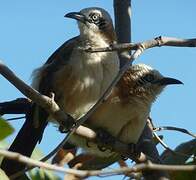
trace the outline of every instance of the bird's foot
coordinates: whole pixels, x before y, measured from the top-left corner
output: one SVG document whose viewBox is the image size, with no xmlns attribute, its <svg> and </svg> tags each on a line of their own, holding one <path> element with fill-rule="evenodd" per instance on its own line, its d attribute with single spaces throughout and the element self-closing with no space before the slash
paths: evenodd
<svg viewBox="0 0 196 180">
<path fill-rule="evenodd" d="M 100 128 L 97 132 L 97 142 L 95 143 L 99 144 L 96 146 L 98 147 L 100 151 L 105 152 L 103 151 L 110 150 L 112 152 L 113 150 L 111 146 L 111 144 L 115 143 L 116 139 L 106 131 L 101 129 Z"/>
<path fill-rule="evenodd" d="M 62 133 L 67 133 L 73 129 L 76 125 L 75 119 L 71 116 L 67 114 L 68 117 L 66 122 L 60 122 L 62 123 L 59 127 L 59 131 Z"/>
</svg>

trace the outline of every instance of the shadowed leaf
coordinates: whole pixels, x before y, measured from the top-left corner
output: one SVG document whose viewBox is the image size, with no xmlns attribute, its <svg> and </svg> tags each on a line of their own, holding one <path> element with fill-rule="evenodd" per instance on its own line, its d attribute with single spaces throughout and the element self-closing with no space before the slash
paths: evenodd
<svg viewBox="0 0 196 180">
<path fill-rule="evenodd" d="M 0 169 L 0 179 L 3 180 L 9 180 L 9 179 L 6 175 L 2 169 Z"/>
<path fill-rule="evenodd" d="M 13 133 L 14 129 L 10 124 L 1 118 L 0 119 L 0 133 L 1 131 L 0 136 L 0 140 L 2 140 Z"/>
</svg>

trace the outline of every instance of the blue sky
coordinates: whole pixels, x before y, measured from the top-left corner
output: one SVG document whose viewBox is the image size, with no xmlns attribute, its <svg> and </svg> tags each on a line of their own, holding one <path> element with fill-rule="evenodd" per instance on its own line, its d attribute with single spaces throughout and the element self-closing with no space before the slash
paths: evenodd
<svg viewBox="0 0 196 180">
<path fill-rule="evenodd" d="M 16 1 L 6 0 L 0 0 L 0 59 L 14 71 L 21 79 L 30 84 L 31 82 L 30 76 L 32 71 L 44 63 L 51 54 L 64 42 L 70 38 L 78 34 L 76 22 L 70 19 L 65 19 L 63 14 L 73 11 L 78 11 L 83 8 L 92 6 L 96 6 L 104 8 L 113 16 L 112 0 L 74 0 L 70 1 L 60 0 L 56 1 L 54 0 L 30 1 L 20 0 Z M 196 57 L 196 49 L 192 48 L 161 47 L 148 50 L 134 63 L 144 63 L 158 69 L 164 75 L 180 79 L 185 84 L 180 86 L 170 86 L 166 88 L 152 108 L 151 115 L 156 125 L 168 125 L 186 128 L 192 132 L 196 132 L 195 119 L 195 114 L 196 107 L 195 103 L 196 97 L 195 75 Z M 192 38 L 196 37 L 196 22 L 195 24 L 196 13 L 195 9 L 196 5 L 196 1 L 192 0 L 187 1 L 185 0 L 167 0 L 161 1 L 153 0 L 149 1 L 143 0 L 132 1 L 132 41 L 136 42 L 154 38 L 161 35 L 183 38 Z M 47 153 L 58 144 L 62 137 L 51 124 L 45 134 L 44 139 L 40 147 Z M 0 77 L 0 84 L 1 90 L 0 97 L 0 101 L 11 100 L 23 95 L 2 77 Z M 165 141 L 173 148 L 179 143 L 189 139 L 186 135 L 170 132 L 164 132 Z M 20 127 L 20 122 L 12 122 L 16 129 Z"/>
</svg>

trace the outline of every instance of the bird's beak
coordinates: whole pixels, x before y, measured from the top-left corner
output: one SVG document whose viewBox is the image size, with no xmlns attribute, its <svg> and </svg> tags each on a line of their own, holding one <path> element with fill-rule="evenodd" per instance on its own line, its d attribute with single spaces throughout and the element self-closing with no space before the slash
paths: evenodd
<svg viewBox="0 0 196 180">
<path fill-rule="evenodd" d="M 165 77 L 155 82 L 156 83 L 160 84 L 161 85 L 166 85 L 164 86 L 168 85 L 177 84 L 182 84 L 184 83 L 179 80 L 173 78 L 167 77 Z"/>
<path fill-rule="evenodd" d="M 86 22 L 86 17 L 82 14 L 79 12 L 69 12 L 71 13 L 67 13 L 64 17 L 71 18 L 81 22 L 84 23 Z"/>
</svg>

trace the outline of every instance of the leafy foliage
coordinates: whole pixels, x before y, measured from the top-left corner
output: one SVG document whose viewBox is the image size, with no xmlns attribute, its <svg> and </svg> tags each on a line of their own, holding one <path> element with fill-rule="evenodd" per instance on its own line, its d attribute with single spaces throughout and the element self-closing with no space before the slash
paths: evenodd
<svg viewBox="0 0 196 180">
<path fill-rule="evenodd" d="M 32 170 L 28 173 L 31 179 L 34 180 L 61 180 L 61 178 L 56 175 L 55 172 L 54 172 L 40 168 L 41 169 L 34 169 Z M 42 151 L 38 148 L 36 148 L 33 153 L 32 156 L 32 158 L 37 160 L 41 159 L 44 155 Z"/>
<path fill-rule="evenodd" d="M 0 179 L 5 180 L 9 180 L 9 179 L 2 169 L 0 169 Z"/>
<path fill-rule="evenodd" d="M 46 170 L 41 168 L 42 169 L 36 170 L 31 170 L 33 171 L 29 172 L 29 176 L 30 176 L 32 180 L 61 180 L 61 178 L 56 175 L 51 171 Z"/>
<path fill-rule="evenodd" d="M 11 125 L 0 117 L 0 133 L 1 131 L 0 136 L 0 140 L 2 140 L 13 133 L 14 129 Z"/>
</svg>

